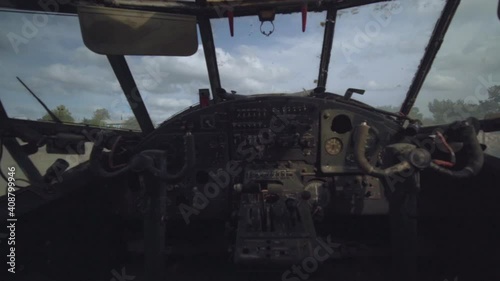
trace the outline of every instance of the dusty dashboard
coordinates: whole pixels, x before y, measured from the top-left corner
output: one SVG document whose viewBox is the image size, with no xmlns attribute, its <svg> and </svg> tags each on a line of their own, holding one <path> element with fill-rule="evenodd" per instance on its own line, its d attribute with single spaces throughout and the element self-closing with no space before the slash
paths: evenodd
<svg viewBox="0 0 500 281">
<path fill-rule="evenodd" d="M 181 202 L 192 203 L 195 194 L 214 182 L 225 191 L 213 197 L 212 201 L 221 201 L 220 205 L 209 203 L 214 212 L 223 212 L 231 193 L 225 190 L 232 190 L 235 185 L 258 181 L 266 189 L 278 191 L 284 194 L 296 194 L 302 190 L 312 190 L 317 202 L 321 201 L 318 188 L 326 188 L 342 195 L 347 200 L 355 193 L 361 193 L 362 200 L 380 198 L 383 194 L 380 182 L 375 179 L 363 176 L 353 157 L 353 134 L 355 126 L 366 121 L 372 128 L 367 146 L 367 157 L 374 163 L 378 161 L 378 154 L 385 145 L 391 143 L 400 126 L 393 120 L 384 115 L 345 103 L 311 97 L 303 97 L 280 95 L 266 95 L 226 101 L 205 107 L 195 106 L 169 119 L 142 142 L 139 149 L 158 149 L 167 151 L 168 167 L 173 173 L 183 165 L 183 136 L 187 131 L 194 135 L 196 154 L 196 163 L 185 180 L 174 187 L 182 190 L 173 205 L 177 205 Z M 370 196 L 366 196 L 368 187 L 373 189 Z M 329 201 L 333 195 L 328 194 L 328 198 L 322 201 Z M 345 210 L 353 210 L 352 205 Z"/>
<path fill-rule="evenodd" d="M 251 162 L 300 161 L 314 165 L 324 173 L 361 173 L 353 158 L 353 129 L 358 124 L 367 120 L 372 128 L 367 146 L 367 157 L 373 157 L 380 147 L 390 142 L 392 137 L 399 128 L 395 122 L 382 115 L 349 105 L 315 98 L 278 96 L 258 96 L 245 99 L 224 102 L 203 108 L 193 107 L 163 123 L 155 133 L 142 143 L 141 148 L 167 149 L 172 158 L 170 162 L 173 168 L 182 157 L 182 137 L 186 131 L 190 131 L 195 137 L 197 152 L 197 168 L 211 168 L 223 165 L 230 160 Z"/>
</svg>

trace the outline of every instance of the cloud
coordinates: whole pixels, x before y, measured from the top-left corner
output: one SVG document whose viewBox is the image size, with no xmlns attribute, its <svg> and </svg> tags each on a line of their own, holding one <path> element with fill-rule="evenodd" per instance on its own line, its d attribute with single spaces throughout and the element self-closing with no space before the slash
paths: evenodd
<svg viewBox="0 0 500 281">
<path fill-rule="evenodd" d="M 455 77 L 437 74 L 429 77 L 426 82 L 426 88 L 429 90 L 443 91 L 447 91 L 460 90 L 461 89 L 465 86 L 463 82 L 459 80 Z"/>
<path fill-rule="evenodd" d="M 380 84 L 379 82 L 372 80 L 371 80 L 366 83 L 364 88 L 368 91 L 383 91 L 390 90 L 388 91 L 394 90 L 394 85 L 392 84 Z M 399 87 L 399 85 L 396 85 L 396 87 Z"/>
<path fill-rule="evenodd" d="M 36 109 L 37 108 L 32 108 L 21 106 L 15 106 L 15 108 L 14 109 L 17 114 L 17 115 L 11 117 L 17 117 L 26 118 L 29 116 L 42 116 L 46 113 L 42 108 Z"/>
<path fill-rule="evenodd" d="M 347 64 L 343 69 L 339 71 L 339 77 L 342 78 L 346 78 L 359 77 L 360 73 L 359 67 L 352 64 Z"/>
<path fill-rule="evenodd" d="M 159 123 L 165 120 L 169 117 L 185 109 L 194 104 L 193 100 L 184 98 L 170 98 L 154 96 L 148 101 L 152 102 L 149 105 L 148 109 L 154 123 Z"/>
</svg>

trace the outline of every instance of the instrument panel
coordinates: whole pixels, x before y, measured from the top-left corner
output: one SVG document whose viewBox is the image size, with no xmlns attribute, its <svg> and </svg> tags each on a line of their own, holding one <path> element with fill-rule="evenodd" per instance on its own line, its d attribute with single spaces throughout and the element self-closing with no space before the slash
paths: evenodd
<svg viewBox="0 0 500 281">
<path fill-rule="evenodd" d="M 223 102 L 203 108 L 198 106 L 188 109 L 163 123 L 158 129 L 141 144 L 140 148 L 173 149 L 172 154 L 182 153 L 181 136 L 189 130 L 195 137 L 197 153 L 196 165 L 208 167 L 218 166 L 230 160 L 252 162 L 299 161 L 315 166 L 323 173 L 361 173 L 353 158 L 353 133 L 356 125 L 365 121 L 371 125 L 370 137 L 366 145 L 368 158 L 374 158 L 379 148 L 388 144 L 400 127 L 395 121 L 383 115 L 351 105 L 328 100 L 309 97 L 269 96 L 253 96 L 248 98 Z"/>
<path fill-rule="evenodd" d="M 353 105 L 319 98 L 278 95 L 262 95 L 226 101 L 204 107 L 194 106 L 166 121 L 139 145 L 138 149 L 157 149 L 168 150 L 167 168 L 174 172 L 182 167 L 184 158 L 183 137 L 188 131 L 194 136 L 196 153 L 194 166 L 183 181 L 179 184 L 179 202 L 192 202 L 196 193 L 216 183 L 220 188 L 222 194 L 210 200 L 210 205 L 199 216 L 223 213 L 236 187 L 258 185 L 260 189 L 285 196 L 298 196 L 305 190 L 310 193 L 311 201 L 322 206 L 336 200 L 344 200 L 346 210 L 353 210 L 348 206 L 353 199 L 345 197 L 341 191 L 336 189 L 336 182 L 355 182 L 357 177 L 363 174 L 354 159 L 353 138 L 356 125 L 366 121 L 372 129 L 369 139 L 366 144 L 366 156 L 373 164 L 377 163 L 382 148 L 391 143 L 396 142 L 400 125 L 394 120 L 382 114 Z M 367 187 L 360 185 L 355 191 L 347 194 L 364 194 Z M 356 195 L 363 201 L 371 198 Z M 362 210 L 355 210 L 359 213 L 368 213 Z"/>
</svg>

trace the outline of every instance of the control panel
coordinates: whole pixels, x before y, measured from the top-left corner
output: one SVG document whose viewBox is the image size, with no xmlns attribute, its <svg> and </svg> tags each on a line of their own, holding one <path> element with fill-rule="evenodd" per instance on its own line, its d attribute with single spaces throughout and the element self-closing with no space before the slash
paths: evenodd
<svg viewBox="0 0 500 281">
<path fill-rule="evenodd" d="M 227 217 L 227 207 L 231 205 L 233 187 L 256 183 L 260 189 L 283 196 L 297 196 L 303 191 L 308 191 L 309 202 L 314 206 L 316 216 L 329 209 L 338 212 L 366 214 L 385 212 L 385 203 L 379 198 L 383 188 L 381 183 L 371 178 L 356 180 L 363 174 L 354 159 L 353 138 L 357 125 L 367 121 L 372 129 L 366 145 L 366 155 L 375 166 L 379 160 L 380 148 L 399 139 L 394 139 L 401 127 L 395 120 L 390 121 L 387 116 L 356 106 L 324 99 L 283 95 L 273 96 L 268 95 L 229 100 L 203 107 L 195 106 L 166 121 L 139 145 L 139 149 L 166 149 L 168 156 L 168 169 L 174 172 L 182 167 L 184 159 L 183 136 L 189 131 L 195 138 L 195 164 L 186 179 L 178 183 L 172 190 L 172 208 L 178 208 L 179 203 L 193 205 L 195 194 L 203 193 L 207 185 L 214 186 L 223 183 L 218 196 L 211 198 L 199 217 L 217 213 Z M 247 208 L 258 208 L 252 202 Z M 242 258 L 249 256 L 242 252 Z M 332 209 L 327 205 L 337 205 Z"/>
<path fill-rule="evenodd" d="M 246 104 L 241 107 L 235 108 L 231 111 L 232 121 L 231 125 L 232 129 L 232 146 L 231 156 L 242 161 L 248 158 L 249 151 L 255 151 L 254 156 L 251 160 L 262 161 L 277 161 L 281 159 L 296 160 L 304 160 L 309 163 L 314 163 L 317 155 L 316 142 L 318 134 L 317 107 L 315 104 L 290 101 L 286 102 L 282 105 L 275 103 L 267 103 L 260 101 Z"/>
</svg>

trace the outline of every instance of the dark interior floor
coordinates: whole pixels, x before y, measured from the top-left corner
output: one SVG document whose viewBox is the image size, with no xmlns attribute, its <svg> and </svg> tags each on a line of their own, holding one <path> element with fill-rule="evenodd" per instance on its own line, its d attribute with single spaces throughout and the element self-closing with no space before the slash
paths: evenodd
<svg viewBox="0 0 500 281">
<path fill-rule="evenodd" d="M 129 241 L 141 237 L 140 223 L 127 221 L 112 212 L 109 196 L 101 186 L 87 185 L 85 189 L 77 190 L 54 202 L 22 216 L 16 228 L 16 274 L 9 274 L 2 268 L 0 280 L 49 281 L 145 281 L 141 254 L 132 254 Z M 479 177 L 468 180 L 450 180 L 428 173 L 422 175 L 422 189 L 419 195 L 419 244 L 418 281 L 495 281 L 500 280 L 500 187 L 498 170 L 500 159 L 488 159 Z M 168 280 L 272 280 L 279 281 L 330 280 L 354 281 L 375 280 L 390 280 L 391 265 L 389 225 L 386 216 L 373 217 L 333 217 L 316 230 L 323 237 L 330 235 L 342 242 L 352 245 L 354 257 L 340 260 L 328 260 L 308 276 L 289 275 L 287 279 L 282 277 L 287 268 L 272 272 L 258 272 L 239 269 L 230 263 L 230 254 L 227 250 L 230 243 L 223 234 L 224 222 L 206 222 L 188 229 L 173 225 L 167 227 L 167 240 L 171 253 L 165 265 Z M 7 244 L 2 242 L 0 246 L 2 253 L 6 253 Z M 27 202 L 25 198 L 17 197 L 19 202 Z"/>
<path fill-rule="evenodd" d="M 388 243 L 383 225 L 384 217 L 377 217 L 378 222 L 371 223 L 361 220 L 340 220 L 331 226 L 344 226 L 343 231 L 337 231 L 342 241 L 342 234 L 357 233 L 359 237 L 364 232 L 365 239 L 354 243 L 348 243 L 347 251 L 354 256 L 341 259 L 331 259 L 321 263 L 317 269 L 309 273 L 302 270 L 302 275 L 296 274 L 283 275 L 286 270 L 293 272 L 293 268 L 284 268 L 274 271 L 251 270 L 237 267 L 231 263 L 231 254 L 223 248 L 223 238 L 204 239 L 199 237 L 191 240 L 194 236 L 186 234 L 186 241 L 170 244 L 169 249 L 176 252 L 169 255 L 165 267 L 167 280 L 205 281 L 220 280 L 245 280 L 249 281 L 266 280 L 283 281 L 326 280 L 361 281 L 369 280 L 380 281 L 391 280 L 391 260 Z M 500 221 L 490 222 L 482 218 L 458 218 L 454 221 L 435 218 L 434 222 L 430 220 L 420 222 L 420 256 L 418 265 L 419 281 L 492 280 L 500 280 L 500 236 L 494 236 Z M 84 259 L 70 254 L 60 260 L 54 260 L 53 265 L 49 259 L 42 264 L 27 264 L 30 270 L 23 270 L 11 278 L 1 280 L 52 281 L 72 280 L 79 281 L 145 281 L 142 255 L 125 252 L 119 256 L 108 253 L 104 243 L 101 251 L 83 253 L 75 243 L 75 251 L 88 257 Z M 366 239 L 368 230 L 372 233 L 372 239 Z M 357 235 L 349 235 L 354 241 Z"/>
</svg>

